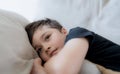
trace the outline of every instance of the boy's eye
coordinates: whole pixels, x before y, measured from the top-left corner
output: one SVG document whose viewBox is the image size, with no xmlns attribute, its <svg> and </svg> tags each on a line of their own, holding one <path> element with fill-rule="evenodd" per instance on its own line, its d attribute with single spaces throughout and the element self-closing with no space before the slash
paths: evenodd
<svg viewBox="0 0 120 74">
<path fill-rule="evenodd" d="M 50 36 L 51 35 L 49 35 L 45 37 L 45 40 L 49 40 Z"/>
<path fill-rule="evenodd" d="M 38 52 L 41 52 L 42 48 L 40 48 L 36 51 Z"/>
</svg>

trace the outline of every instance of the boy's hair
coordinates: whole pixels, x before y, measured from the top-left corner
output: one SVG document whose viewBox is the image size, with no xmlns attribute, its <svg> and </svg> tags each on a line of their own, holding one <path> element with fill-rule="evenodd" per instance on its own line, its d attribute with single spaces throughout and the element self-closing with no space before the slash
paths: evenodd
<svg viewBox="0 0 120 74">
<path fill-rule="evenodd" d="M 28 35 L 30 43 L 32 44 L 32 38 L 34 33 L 38 28 L 42 28 L 44 26 L 49 26 L 50 28 L 54 28 L 59 30 L 60 32 L 62 28 L 62 25 L 58 22 L 56 20 L 52 20 L 52 19 L 47 18 L 45 19 L 36 21 L 29 24 L 25 27 L 25 29 Z"/>
</svg>

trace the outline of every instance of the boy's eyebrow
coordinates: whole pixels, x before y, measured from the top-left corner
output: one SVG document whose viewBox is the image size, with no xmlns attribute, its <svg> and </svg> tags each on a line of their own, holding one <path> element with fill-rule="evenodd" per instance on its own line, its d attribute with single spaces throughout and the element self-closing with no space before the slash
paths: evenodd
<svg viewBox="0 0 120 74">
<path fill-rule="evenodd" d="M 44 37 L 47 32 L 46 32 L 42 34 L 41 38 L 45 38 Z"/>
</svg>

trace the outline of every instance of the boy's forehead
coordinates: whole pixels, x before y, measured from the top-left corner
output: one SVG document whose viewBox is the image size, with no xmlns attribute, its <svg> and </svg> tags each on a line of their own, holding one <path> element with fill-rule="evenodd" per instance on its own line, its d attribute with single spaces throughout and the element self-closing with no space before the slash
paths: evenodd
<svg viewBox="0 0 120 74">
<path fill-rule="evenodd" d="M 34 42 L 38 41 L 38 39 L 42 38 L 46 33 L 51 31 L 53 29 L 48 27 L 42 27 L 44 28 L 39 28 L 34 32 L 33 37 L 33 41 L 36 41 Z"/>
<path fill-rule="evenodd" d="M 43 26 L 37 29 L 37 30 L 41 32 L 50 31 L 54 29 L 55 31 L 55 29 L 58 30 L 55 28 L 53 28 L 49 26 Z"/>
<path fill-rule="evenodd" d="M 51 30 L 51 28 L 49 27 L 41 27 L 43 28 L 38 28 L 37 31 L 38 32 L 41 34 L 43 34 L 43 33 Z"/>
</svg>

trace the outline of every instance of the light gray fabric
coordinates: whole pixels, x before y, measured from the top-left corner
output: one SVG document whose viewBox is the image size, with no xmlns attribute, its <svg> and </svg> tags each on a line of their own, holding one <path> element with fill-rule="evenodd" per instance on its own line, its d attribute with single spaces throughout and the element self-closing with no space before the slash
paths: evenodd
<svg viewBox="0 0 120 74">
<path fill-rule="evenodd" d="M 29 43 L 29 42 L 26 31 L 24 30 L 24 26 L 30 22 L 28 21 L 23 17 L 15 13 L 7 11 L 1 10 L 0 11 L 0 74 L 29 74 L 29 73 L 31 69 L 33 60 L 32 59 L 36 56 L 34 51 L 30 44 Z"/>
<path fill-rule="evenodd" d="M 38 3 L 38 8 L 36 12 L 37 13 L 35 17 L 35 21 L 36 20 L 44 18 L 51 18 L 59 21 L 64 26 L 68 29 L 72 28 L 76 26 L 86 27 L 85 28 L 89 25 L 90 25 L 91 21 L 97 16 L 98 16 L 99 13 L 104 6 L 104 4 L 105 6 L 108 0 L 39 0 Z"/>
<path fill-rule="evenodd" d="M 90 29 L 99 34 L 103 36 L 116 43 L 120 45 L 120 0 L 110 0 L 108 3 L 103 9 L 98 16 L 94 19 L 89 27 Z"/>
<path fill-rule="evenodd" d="M 86 59 L 83 63 L 82 67 L 80 71 L 80 74 L 101 74 L 101 73 L 95 64 L 87 60 Z"/>
</svg>

